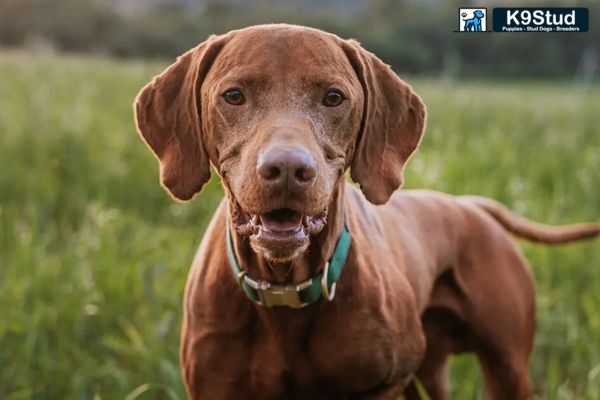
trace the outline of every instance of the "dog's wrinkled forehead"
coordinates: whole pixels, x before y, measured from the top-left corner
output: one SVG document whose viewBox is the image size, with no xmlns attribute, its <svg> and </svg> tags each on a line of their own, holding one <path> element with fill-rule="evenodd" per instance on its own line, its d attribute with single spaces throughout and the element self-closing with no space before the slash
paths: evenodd
<svg viewBox="0 0 600 400">
<path fill-rule="evenodd" d="M 269 25 L 251 28 L 237 31 L 218 56 L 209 75 L 209 79 L 215 79 L 226 84 L 253 84 L 266 86 L 270 84 L 286 85 L 289 90 L 295 85 L 309 84 L 334 85 L 359 85 L 351 65 L 340 45 L 340 39 L 332 35 L 309 28 L 290 26 Z M 218 76 L 212 71 L 219 71 Z"/>
</svg>

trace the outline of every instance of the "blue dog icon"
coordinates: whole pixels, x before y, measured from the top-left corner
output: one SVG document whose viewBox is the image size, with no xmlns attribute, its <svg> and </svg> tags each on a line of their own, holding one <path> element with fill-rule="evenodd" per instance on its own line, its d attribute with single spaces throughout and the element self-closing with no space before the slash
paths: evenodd
<svg viewBox="0 0 600 400">
<path fill-rule="evenodd" d="M 465 22 L 464 27 L 464 31 L 482 31 L 482 28 L 481 19 L 485 17 L 485 15 L 483 11 L 479 10 L 475 10 L 473 13 L 473 18 L 469 19 L 464 19 L 463 21 Z M 462 16 L 465 17 L 467 13 L 463 13 Z"/>
</svg>

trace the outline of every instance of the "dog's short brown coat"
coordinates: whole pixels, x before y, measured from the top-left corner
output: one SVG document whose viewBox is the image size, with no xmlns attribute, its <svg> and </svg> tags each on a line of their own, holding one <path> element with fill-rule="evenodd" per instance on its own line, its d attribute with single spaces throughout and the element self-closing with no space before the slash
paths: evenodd
<svg viewBox="0 0 600 400">
<path fill-rule="evenodd" d="M 526 363 L 532 347 L 535 325 L 534 287 L 525 258 L 506 232 L 540 242 L 557 243 L 598 235 L 599 225 L 585 225 L 557 228 L 536 225 L 517 216 L 491 200 L 475 197 L 456 197 L 428 191 L 394 192 L 401 186 L 403 167 L 419 145 L 425 126 L 425 107 L 419 97 L 382 62 L 355 42 L 309 28 L 286 25 L 268 25 L 247 28 L 211 38 L 183 55 L 141 91 L 135 103 L 138 131 L 160 161 L 161 184 L 178 200 L 190 200 L 209 178 L 211 162 L 221 177 L 227 196 L 213 217 L 191 269 L 185 294 L 185 315 L 182 332 L 181 363 L 187 390 L 192 399 L 395 399 L 403 393 L 408 398 L 419 398 L 410 380 L 416 372 L 432 399 L 449 398 L 446 377 L 448 355 L 468 351 L 477 352 L 492 399 L 523 399 L 533 396 Z M 227 218 L 240 209 L 255 215 L 286 206 L 309 216 L 328 208 L 328 224 L 304 246 L 279 252 L 234 233 L 235 250 L 242 265 L 252 277 L 277 282 L 300 282 L 320 271 L 331 254 L 344 219 L 352 234 L 351 250 L 332 303 L 322 300 L 303 309 L 263 308 L 245 297 L 227 263 L 225 237 Z M 306 191 L 286 195 L 261 186 L 255 170 L 258 154 L 273 143 L 302 146 L 315 156 L 318 173 L 313 185 Z M 338 107 L 323 107 L 320 101 L 330 86 L 342 90 L 346 100 Z M 239 107 L 224 103 L 222 93 L 230 87 L 243 88 L 247 103 Z M 345 183 L 344 175 L 348 168 L 361 190 Z M 274 261 L 292 269 L 271 266 Z"/>
</svg>

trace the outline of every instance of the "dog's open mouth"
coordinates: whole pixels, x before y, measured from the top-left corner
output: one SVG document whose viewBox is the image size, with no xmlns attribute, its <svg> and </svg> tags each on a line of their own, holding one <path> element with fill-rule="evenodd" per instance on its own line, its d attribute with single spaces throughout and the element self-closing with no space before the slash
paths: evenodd
<svg viewBox="0 0 600 400">
<path fill-rule="evenodd" d="M 252 214 L 244 211 L 238 203 L 234 201 L 230 210 L 233 225 L 237 233 L 242 236 L 249 237 L 252 248 L 271 262 L 280 263 L 288 262 L 306 250 L 310 242 L 310 237 L 316 235 L 321 232 L 327 223 L 327 208 L 315 215 L 307 215 L 296 209 L 288 208 L 281 208 L 261 213 Z"/>
<path fill-rule="evenodd" d="M 316 235 L 321 231 L 327 222 L 327 209 L 314 216 L 304 215 L 298 211 L 288 208 L 281 208 L 261 214 L 249 214 L 237 207 L 232 214 L 233 222 L 237 232 L 244 236 L 250 236 L 254 238 L 269 241 L 302 241 L 306 239 L 311 235 Z"/>
<path fill-rule="evenodd" d="M 292 239 L 301 240 L 306 236 L 317 234 L 321 231 L 326 222 L 326 213 L 322 213 L 317 216 L 305 216 L 294 210 L 287 208 L 282 208 L 264 214 L 252 216 L 251 221 L 255 234 L 265 239 L 276 240 L 281 240 Z"/>
</svg>

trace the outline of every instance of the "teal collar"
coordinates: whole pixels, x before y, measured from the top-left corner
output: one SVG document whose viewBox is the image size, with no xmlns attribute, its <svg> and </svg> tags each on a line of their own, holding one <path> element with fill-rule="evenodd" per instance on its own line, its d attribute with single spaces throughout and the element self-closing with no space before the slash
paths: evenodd
<svg viewBox="0 0 600 400">
<path fill-rule="evenodd" d="M 325 263 L 324 269 L 311 278 L 299 284 L 277 284 L 266 281 L 252 279 L 247 275 L 247 271 L 242 269 L 235 254 L 232 236 L 229 223 L 227 223 L 227 254 L 230 266 L 242 289 L 248 298 L 254 302 L 265 307 L 284 306 L 295 308 L 302 308 L 317 301 L 322 296 L 330 301 L 334 298 L 336 285 L 347 259 L 351 241 L 350 232 L 344 222 L 332 256 L 329 261 Z"/>
</svg>

